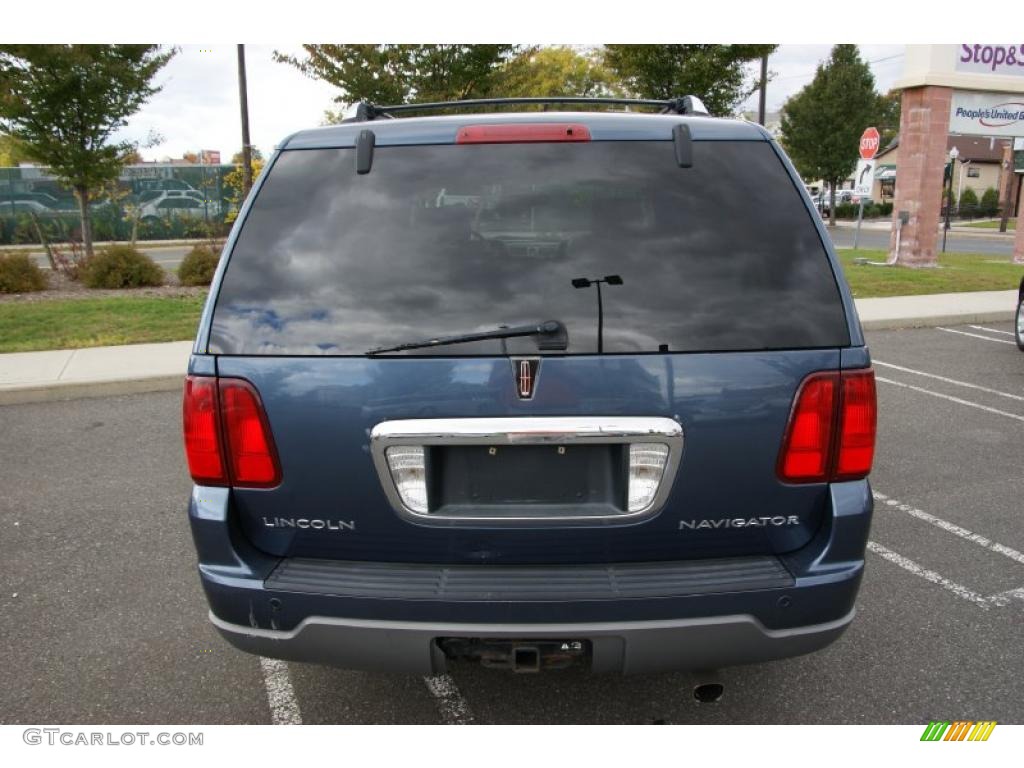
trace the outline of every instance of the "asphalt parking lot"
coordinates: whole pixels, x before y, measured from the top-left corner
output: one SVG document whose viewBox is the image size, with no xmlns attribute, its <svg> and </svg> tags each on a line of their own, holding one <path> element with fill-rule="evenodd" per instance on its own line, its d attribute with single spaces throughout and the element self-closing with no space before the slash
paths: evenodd
<svg viewBox="0 0 1024 768">
<path fill-rule="evenodd" d="M 1024 470 L 1024 356 L 1013 343 L 1009 322 L 988 325 L 869 333 L 880 398 L 879 446 L 872 480 L 877 496 L 867 571 L 854 624 L 838 642 L 818 654 L 764 665 L 724 669 L 725 697 L 716 705 L 698 705 L 691 699 L 689 675 L 596 676 L 575 670 L 533 676 L 508 674 L 462 664 L 442 678 L 373 674 L 263 661 L 228 647 L 208 624 L 184 510 L 190 486 L 180 445 L 178 392 L 0 407 L 0 537 L 3 685 L 0 689 L 0 723 L 445 723 L 925 723 L 936 718 L 1024 723 L 1024 642 Z"/>
</svg>

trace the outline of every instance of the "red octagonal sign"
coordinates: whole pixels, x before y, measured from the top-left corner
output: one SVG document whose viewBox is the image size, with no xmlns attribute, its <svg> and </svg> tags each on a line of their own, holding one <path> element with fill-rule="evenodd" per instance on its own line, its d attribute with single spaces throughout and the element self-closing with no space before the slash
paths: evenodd
<svg viewBox="0 0 1024 768">
<path fill-rule="evenodd" d="M 870 160 L 874 158 L 879 148 L 880 142 L 880 135 L 878 131 L 875 127 L 870 127 L 865 130 L 860 139 L 859 152 L 862 159 L 866 160 Z"/>
</svg>

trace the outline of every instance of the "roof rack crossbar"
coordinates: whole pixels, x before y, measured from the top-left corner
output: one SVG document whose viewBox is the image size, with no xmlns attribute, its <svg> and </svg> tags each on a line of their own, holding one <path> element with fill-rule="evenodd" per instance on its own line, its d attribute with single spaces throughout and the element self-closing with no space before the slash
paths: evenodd
<svg viewBox="0 0 1024 768">
<path fill-rule="evenodd" d="M 701 115 L 708 114 L 698 97 L 686 96 L 681 98 L 666 100 L 619 98 L 609 97 L 517 97 L 474 99 L 443 102 L 413 103 L 384 106 L 379 106 L 366 102 L 359 102 L 356 106 L 356 112 L 352 122 L 360 122 L 407 112 L 492 106 L 515 105 L 577 104 L 658 107 L 662 113 Z"/>
</svg>

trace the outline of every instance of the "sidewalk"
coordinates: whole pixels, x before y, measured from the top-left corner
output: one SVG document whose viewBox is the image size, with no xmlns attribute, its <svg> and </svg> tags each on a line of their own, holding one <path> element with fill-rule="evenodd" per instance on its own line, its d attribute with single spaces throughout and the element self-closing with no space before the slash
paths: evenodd
<svg viewBox="0 0 1024 768">
<path fill-rule="evenodd" d="M 0 354 L 0 405 L 180 389 L 194 342 L 175 342 L 5 354 Z"/>
<path fill-rule="evenodd" d="M 972 227 L 966 224 L 952 222 L 949 232 L 961 235 L 969 235 L 973 237 L 991 238 L 1007 240 L 1012 240 L 1015 236 L 1015 231 L 1011 229 L 1005 233 L 1001 233 L 996 229 L 991 229 Z M 891 231 L 892 222 L 889 217 L 862 221 L 862 231 Z M 836 222 L 835 229 L 856 229 L 856 220 L 849 220 L 841 219 Z M 937 226 L 940 233 L 944 229 L 941 221 Z M 826 221 L 826 229 L 830 226 Z"/>
<path fill-rule="evenodd" d="M 180 389 L 192 347 L 192 341 L 6 354 L 0 355 L 0 405 Z M 1017 300 L 1017 291 L 999 291 L 860 299 L 855 302 L 863 326 L 866 330 L 923 327 L 951 324 L 1009 321 L 1013 318 Z"/>
</svg>

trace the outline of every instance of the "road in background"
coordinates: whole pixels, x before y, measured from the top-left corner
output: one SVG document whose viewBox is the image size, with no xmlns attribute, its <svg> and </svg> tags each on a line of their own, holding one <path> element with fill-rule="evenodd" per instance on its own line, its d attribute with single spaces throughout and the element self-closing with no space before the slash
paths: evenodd
<svg viewBox="0 0 1024 768">
<path fill-rule="evenodd" d="M 1013 252 L 1013 236 L 977 235 L 951 231 L 948 236 L 947 252 L 955 252 L 989 254 L 1010 257 Z M 888 230 L 863 228 L 860 233 L 858 247 L 862 249 L 877 249 L 888 251 L 890 243 L 890 234 Z M 841 248 L 853 248 L 855 229 L 844 227 L 828 228 L 834 244 Z"/>
<path fill-rule="evenodd" d="M 595 676 L 578 669 L 529 677 L 459 664 L 441 678 L 361 673 L 290 663 L 268 672 L 257 658 L 240 653 L 221 640 L 208 622 L 186 518 L 189 488 L 180 441 L 180 395 L 165 393 L 0 408 L 0 507 L 4 685 L 0 690 L 0 722 L 169 723 L 269 722 L 281 706 L 280 687 L 270 707 L 266 685 L 282 685 L 305 723 L 924 723 L 938 718 L 1024 723 L 1024 695 L 1019 686 L 1020 634 L 1024 621 L 1024 533 L 1020 525 L 1022 438 L 1024 434 L 1024 357 L 1013 343 L 1009 323 L 867 333 L 879 380 L 880 421 L 878 454 L 872 484 L 878 496 L 866 572 L 855 621 L 841 639 L 822 652 L 794 659 L 724 670 L 725 697 L 718 705 L 696 705 L 687 675 Z"/>
</svg>

